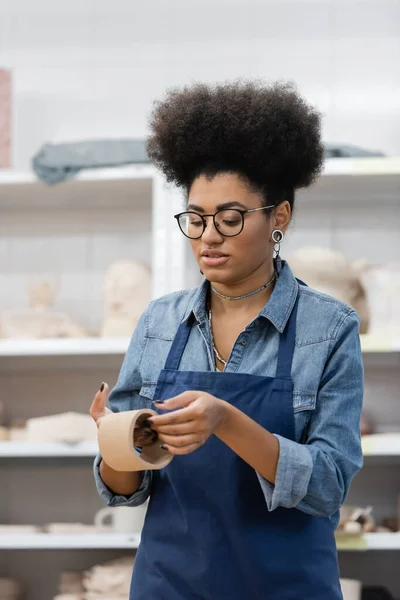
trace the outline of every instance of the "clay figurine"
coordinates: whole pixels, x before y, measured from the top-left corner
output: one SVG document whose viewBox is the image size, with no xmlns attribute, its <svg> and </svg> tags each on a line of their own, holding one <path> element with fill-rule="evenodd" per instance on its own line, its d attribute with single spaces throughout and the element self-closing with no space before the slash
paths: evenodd
<svg viewBox="0 0 400 600">
<path fill-rule="evenodd" d="M 332 249 L 320 247 L 301 247 L 288 257 L 288 262 L 296 277 L 311 287 L 338 299 L 348 304 L 356 310 L 360 318 L 360 333 L 367 333 L 369 324 L 369 311 L 366 291 L 362 280 L 362 276 L 365 265 L 362 261 L 350 261 L 341 253 Z"/>
<path fill-rule="evenodd" d="M 88 333 L 85 329 L 74 323 L 69 316 L 63 313 L 53 311 L 54 298 L 56 291 L 56 285 L 45 280 L 39 280 L 33 284 L 28 285 L 28 291 L 30 299 L 30 308 L 23 310 L 8 310 L 3 312 L 0 316 L 0 337 L 6 338 L 19 339 L 62 338 L 74 338 L 87 337 Z"/>
<path fill-rule="evenodd" d="M 151 300 L 152 284 L 150 270 L 144 265 L 134 260 L 120 260 L 111 264 L 106 273 L 103 288 L 105 307 L 104 320 L 101 329 L 100 337 L 124 337 L 131 336 L 141 315 Z"/>
</svg>

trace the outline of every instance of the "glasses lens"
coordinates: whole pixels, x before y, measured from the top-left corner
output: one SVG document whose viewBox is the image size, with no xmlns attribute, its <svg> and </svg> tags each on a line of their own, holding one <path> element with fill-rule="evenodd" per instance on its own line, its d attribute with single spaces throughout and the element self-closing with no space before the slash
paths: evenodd
<svg viewBox="0 0 400 600">
<path fill-rule="evenodd" d="M 218 211 L 215 216 L 215 221 L 216 227 L 221 234 L 228 237 L 230 236 L 234 236 L 241 232 L 243 225 L 243 218 L 242 214 L 238 211 L 234 209 Z"/>
<path fill-rule="evenodd" d="M 202 218 L 198 214 L 188 212 L 180 215 L 179 220 L 179 224 L 182 231 L 187 237 L 194 239 L 200 238 L 202 236 L 204 227 Z"/>
</svg>

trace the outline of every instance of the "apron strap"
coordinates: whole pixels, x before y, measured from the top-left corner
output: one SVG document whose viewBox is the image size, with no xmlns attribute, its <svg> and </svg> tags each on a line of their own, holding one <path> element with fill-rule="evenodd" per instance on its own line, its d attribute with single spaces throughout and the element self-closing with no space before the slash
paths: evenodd
<svg viewBox="0 0 400 600">
<path fill-rule="evenodd" d="M 168 355 L 165 363 L 164 370 L 178 370 L 181 359 L 183 353 L 190 334 L 191 327 L 188 319 L 186 322 L 182 322 L 179 326 L 176 334 L 173 341 Z"/>
<path fill-rule="evenodd" d="M 278 360 L 276 375 L 277 378 L 290 378 L 291 374 L 292 364 L 295 346 L 296 326 L 298 303 L 298 294 L 290 316 L 290 317 L 282 334 L 281 334 L 279 347 Z"/>
</svg>

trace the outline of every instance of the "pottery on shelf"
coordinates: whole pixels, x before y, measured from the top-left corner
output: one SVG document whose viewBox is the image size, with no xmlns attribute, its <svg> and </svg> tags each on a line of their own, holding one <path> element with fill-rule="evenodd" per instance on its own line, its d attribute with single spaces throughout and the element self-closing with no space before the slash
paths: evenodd
<svg viewBox="0 0 400 600">
<path fill-rule="evenodd" d="M 101 337 L 110 338 L 131 336 L 141 315 L 147 306 L 151 299 L 152 283 L 150 270 L 143 264 L 134 260 L 118 260 L 111 264 L 105 275 L 103 290 L 104 302 L 104 318 L 100 333 Z"/>
<path fill-rule="evenodd" d="M 296 277 L 311 287 L 346 303 L 356 310 L 360 318 L 360 333 L 367 333 L 369 325 L 369 310 L 367 292 L 362 278 L 366 263 L 362 261 L 351 261 L 341 253 L 332 249 L 323 247 L 301 247 L 288 257 L 288 262 Z"/>
<path fill-rule="evenodd" d="M 67 338 L 87 337 L 88 333 L 84 328 L 73 322 L 71 318 L 66 314 L 59 312 L 53 311 L 54 300 L 56 289 L 56 284 L 45 280 L 40 280 L 32 284 L 28 285 L 29 301 L 29 309 L 15 309 L 3 311 L 0 315 L 0 337 L 4 338 L 19 339 Z"/>
<path fill-rule="evenodd" d="M 65 413 L 33 418 L 27 420 L 26 425 L 25 439 L 28 441 L 43 442 L 56 442 L 75 443 L 83 441 L 97 441 L 97 428 L 92 418 L 86 414 L 71 411 Z"/>
</svg>

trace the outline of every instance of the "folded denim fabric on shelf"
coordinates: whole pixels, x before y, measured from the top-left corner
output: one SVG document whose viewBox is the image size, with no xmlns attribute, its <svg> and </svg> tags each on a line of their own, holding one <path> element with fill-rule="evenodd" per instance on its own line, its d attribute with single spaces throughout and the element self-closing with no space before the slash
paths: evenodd
<svg viewBox="0 0 400 600">
<path fill-rule="evenodd" d="M 334 144 L 324 143 L 324 151 L 325 159 L 332 158 L 351 158 L 374 157 L 382 157 L 386 155 L 382 152 L 377 150 L 372 150 L 352 145 Z"/>
<path fill-rule="evenodd" d="M 124 165 L 150 163 L 146 151 L 145 141 L 141 139 L 122 139 L 120 140 L 101 140 L 85 141 L 55 144 L 46 143 L 32 159 L 32 168 L 40 180 L 49 185 L 54 185 L 73 178 L 83 169 L 90 169 L 123 166 Z"/>
</svg>

